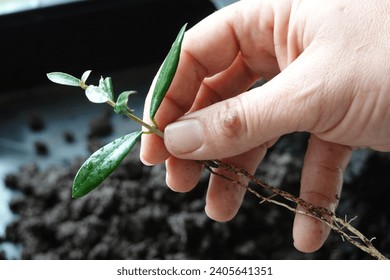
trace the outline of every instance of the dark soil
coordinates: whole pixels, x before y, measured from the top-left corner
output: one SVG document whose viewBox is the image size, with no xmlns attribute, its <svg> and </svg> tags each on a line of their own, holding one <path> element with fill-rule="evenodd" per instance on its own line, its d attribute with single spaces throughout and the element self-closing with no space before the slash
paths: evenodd
<svg viewBox="0 0 390 280">
<path fill-rule="evenodd" d="M 49 150 L 48 147 L 44 141 L 38 140 L 39 141 L 35 141 L 34 144 L 35 150 L 37 155 L 44 156 L 48 155 L 49 154 Z"/>
<path fill-rule="evenodd" d="M 90 128 L 88 136 L 90 138 L 102 137 L 110 135 L 113 131 L 113 129 L 111 123 L 111 118 L 112 112 L 110 111 L 105 111 L 104 114 L 100 115 L 97 116 L 90 121 Z"/>
<path fill-rule="evenodd" d="M 75 137 L 73 133 L 69 131 L 65 131 L 63 134 L 63 137 L 66 143 L 71 144 L 75 142 L 76 141 Z"/>
<path fill-rule="evenodd" d="M 332 233 L 324 246 L 318 252 L 311 254 L 300 253 L 293 248 L 291 234 L 293 218 L 292 213 L 277 206 L 259 202 L 253 195 L 248 194 L 237 216 L 230 222 L 220 223 L 210 220 L 204 213 L 205 194 L 209 174 L 205 172 L 198 187 L 186 194 L 174 193 L 165 186 L 165 171 L 163 166 L 146 167 L 140 164 L 137 151 L 131 153 L 117 171 L 95 191 L 81 199 L 71 199 L 71 186 L 75 175 L 84 159 L 76 159 L 67 167 L 51 167 L 42 171 L 34 164 L 28 164 L 20 168 L 19 172 L 7 176 L 4 182 L 18 193 L 9 205 L 18 218 L 6 228 L 6 235 L 0 242 L 14 242 L 22 245 L 22 259 L 372 259 L 369 255 L 341 239 L 336 233 Z M 341 217 L 348 213 L 348 218 L 358 217 L 352 224 L 370 238 L 375 236 L 374 244 L 383 254 L 390 256 L 389 174 L 390 154 L 361 151 L 356 154 L 345 176 L 345 184 L 338 212 Z M 272 148 L 258 171 L 258 177 L 297 195 L 299 188 L 300 172 L 307 139 L 307 134 L 293 134 L 284 137 Z M 90 146 L 91 151 L 100 146 L 96 138 Z M 0 258 L 6 257 L 0 251 Z"/>
<path fill-rule="evenodd" d="M 31 111 L 27 116 L 27 123 L 29 127 L 31 130 L 36 132 L 41 131 L 45 128 L 45 123 L 43 119 L 41 114 L 39 112 Z"/>
</svg>

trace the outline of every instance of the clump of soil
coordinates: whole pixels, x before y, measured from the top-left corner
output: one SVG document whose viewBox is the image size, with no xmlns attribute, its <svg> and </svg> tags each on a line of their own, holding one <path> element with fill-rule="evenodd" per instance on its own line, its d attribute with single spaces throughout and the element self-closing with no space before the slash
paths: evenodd
<svg viewBox="0 0 390 280">
<path fill-rule="evenodd" d="M 39 112 L 33 111 L 32 111 L 28 113 L 27 118 L 27 122 L 28 126 L 32 131 L 37 132 L 41 131 L 45 128 L 45 124 L 44 120 L 42 116 Z"/>
<path fill-rule="evenodd" d="M 38 140 L 39 141 L 35 141 L 34 144 L 35 150 L 37 155 L 44 156 L 48 155 L 49 153 L 49 149 L 47 145 L 44 141 Z"/>
<path fill-rule="evenodd" d="M 22 259 L 372 259 L 368 255 L 340 238 L 336 233 L 332 233 L 323 248 L 312 254 L 304 254 L 294 250 L 291 232 L 293 214 L 287 210 L 265 203 L 259 204 L 259 200 L 248 193 L 237 216 L 231 222 L 219 223 L 211 220 L 204 214 L 204 205 L 208 176 L 206 171 L 198 186 L 187 194 L 174 193 L 165 186 L 165 171 L 164 166 L 146 167 L 141 164 L 136 150 L 130 154 L 119 168 L 97 189 L 85 197 L 71 200 L 71 186 L 75 175 L 84 159 L 77 159 L 67 167 L 51 167 L 42 171 L 34 164 L 23 166 L 17 173 L 8 175 L 5 181 L 8 186 L 20 192 L 11 202 L 10 207 L 19 217 L 7 227 L 5 241 L 22 244 Z M 370 238 L 375 236 L 374 245 L 385 255 L 390 256 L 390 212 L 388 208 L 389 184 L 388 167 L 390 163 L 390 155 L 371 152 L 364 159 L 365 164 L 351 164 L 338 210 L 340 216 L 359 216 L 352 224 Z M 283 138 L 272 148 L 258 171 L 257 175 L 274 185 L 280 186 L 293 193 L 298 193 L 301 166 L 307 138 L 306 134 L 293 134 Z"/>
<path fill-rule="evenodd" d="M 76 141 L 75 137 L 73 133 L 69 131 L 65 131 L 63 134 L 63 137 L 66 143 L 71 144 L 72 144 Z"/>
<path fill-rule="evenodd" d="M 113 128 L 111 122 L 111 120 L 112 112 L 107 110 L 101 115 L 99 115 L 92 119 L 90 122 L 88 137 L 89 138 L 96 138 L 108 136 L 113 132 Z"/>
</svg>

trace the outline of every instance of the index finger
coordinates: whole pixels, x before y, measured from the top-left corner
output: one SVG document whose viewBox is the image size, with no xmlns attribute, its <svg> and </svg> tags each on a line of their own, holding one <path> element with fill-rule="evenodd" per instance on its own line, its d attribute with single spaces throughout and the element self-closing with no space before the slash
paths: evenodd
<svg viewBox="0 0 390 280">
<path fill-rule="evenodd" d="M 259 75 L 267 73 L 270 66 L 276 63 L 274 51 L 273 30 L 273 15 L 271 1 L 241 1 L 211 15 L 186 32 L 183 42 L 179 65 L 174 79 L 155 117 L 160 129 L 164 129 L 166 125 L 174 121 L 185 114 L 193 105 L 200 87 L 206 77 L 211 77 L 229 68 L 235 60 L 239 53 L 252 70 L 258 71 Z M 141 158 L 146 164 L 155 164 L 163 161 L 168 158 L 169 154 L 166 150 L 162 139 L 154 135 L 144 135 L 142 139 Z M 151 97 L 150 91 L 145 101 L 144 114 L 144 121 L 150 123 L 149 114 L 149 105 Z M 224 93 L 220 93 L 222 99 Z"/>
</svg>

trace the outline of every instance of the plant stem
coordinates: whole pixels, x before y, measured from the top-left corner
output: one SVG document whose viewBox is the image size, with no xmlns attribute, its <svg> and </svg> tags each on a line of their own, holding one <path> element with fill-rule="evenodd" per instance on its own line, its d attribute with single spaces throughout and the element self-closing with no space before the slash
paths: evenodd
<svg viewBox="0 0 390 280">
<path fill-rule="evenodd" d="M 129 112 L 125 115 L 136 122 L 140 124 L 147 129 L 149 133 L 152 133 L 162 138 L 164 138 L 164 136 L 163 132 L 156 127 L 154 126 L 152 126 L 146 123 L 131 113 Z"/>
<path fill-rule="evenodd" d="M 162 138 L 164 138 L 164 133 L 155 126 L 152 126 L 146 123 L 142 120 L 133 114 L 132 114 L 130 110 L 128 109 L 124 115 L 136 122 L 140 124 L 148 130 L 147 134 L 148 133 L 152 133 Z M 106 103 L 113 107 L 114 108 L 116 107 L 116 103 L 114 101 L 110 100 L 109 99 Z"/>
</svg>

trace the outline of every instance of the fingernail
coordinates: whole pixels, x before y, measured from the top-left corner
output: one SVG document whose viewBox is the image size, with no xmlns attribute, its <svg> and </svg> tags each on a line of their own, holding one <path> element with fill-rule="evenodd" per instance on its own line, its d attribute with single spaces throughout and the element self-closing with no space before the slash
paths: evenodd
<svg viewBox="0 0 390 280">
<path fill-rule="evenodd" d="M 201 147 L 203 143 L 202 128 L 200 124 L 197 120 L 193 119 L 179 121 L 169 125 L 165 129 L 164 134 L 164 138 L 167 148 L 172 154 L 177 155 L 183 155 L 195 151 Z"/>
</svg>

